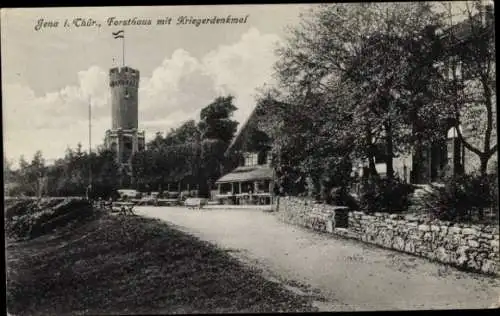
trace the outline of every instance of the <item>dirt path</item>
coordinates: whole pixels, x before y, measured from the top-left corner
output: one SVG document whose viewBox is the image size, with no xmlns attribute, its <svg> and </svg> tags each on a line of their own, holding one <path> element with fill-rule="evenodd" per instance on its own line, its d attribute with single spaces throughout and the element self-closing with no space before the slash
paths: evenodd
<svg viewBox="0 0 500 316">
<path fill-rule="evenodd" d="M 500 280 L 476 274 L 461 272 L 452 268 L 415 257 L 363 244 L 359 242 L 315 233 L 280 222 L 272 214 L 256 210 L 188 210 L 184 208 L 164 207 L 138 207 L 137 212 L 141 215 L 165 220 L 194 235 L 223 247 L 240 250 L 234 254 L 244 261 L 255 265 L 264 270 L 269 278 L 286 279 L 289 285 L 296 281 L 310 287 L 309 290 L 321 297 L 316 304 L 321 310 L 330 311 L 425 309 L 491 308 L 500 304 Z M 300 285 L 291 287 L 300 292 Z"/>
</svg>

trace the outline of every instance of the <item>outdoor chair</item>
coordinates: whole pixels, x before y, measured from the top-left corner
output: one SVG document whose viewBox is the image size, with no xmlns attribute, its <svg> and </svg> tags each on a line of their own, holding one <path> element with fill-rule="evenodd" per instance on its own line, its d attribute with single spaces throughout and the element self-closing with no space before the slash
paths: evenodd
<svg viewBox="0 0 500 316">
<path fill-rule="evenodd" d="M 118 214 L 123 215 L 135 215 L 134 211 L 133 210 L 134 205 L 132 204 L 128 205 L 127 203 L 125 206 L 125 204 L 121 206 L 120 213 Z"/>
</svg>

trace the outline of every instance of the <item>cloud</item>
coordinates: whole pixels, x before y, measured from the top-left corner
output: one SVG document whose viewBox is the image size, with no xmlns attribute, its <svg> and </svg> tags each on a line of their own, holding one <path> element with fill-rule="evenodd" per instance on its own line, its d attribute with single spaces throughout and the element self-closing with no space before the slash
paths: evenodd
<svg viewBox="0 0 500 316">
<path fill-rule="evenodd" d="M 219 95 L 231 94 L 235 96 L 235 105 L 239 108 L 234 118 L 241 122 L 247 117 L 255 105 L 254 94 L 256 88 L 271 80 L 272 66 L 275 61 L 274 48 L 280 38 L 273 34 L 262 34 L 253 27 L 234 44 L 221 46 L 198 59 L 185 50 L 178 49 L 164 59 L 162 63 L 148 76 L 141 75 L 139 91 L 139 128 L 146 131 L 147 138 L 152 138 L 157 131 L 165 132 L 190 119 L 198 119 L 199 111 Z M 68 145 L 74 147 L 79 141 L 87 148 L 88 136 L 88 102 L 91 97 L 93 125 L 92 139 L 94 144 L 101 144 L 105 130 L 111 126 L 111 112 L 107 70 L 97 66 L 93 66 L 77 73 L 78 84 L 64 87 L 58 91 L 49 92 L 42 96 L 37 96 L 30 87 L 17 84 L 4 85 L 4 147 L 8 158 L 16 160 L 22 154 L 31 157 L 36 150 L 40 149 L 47 158 L 61 157 Z"/>
<path fill-rule="evenodd" d="M 186 51 L 182 49 L 178 49 L 173 53 L 171 57 L 165 59 L 159 67 L 154 70 L 151 77 L 142 79 L 139 93 L 140 121 L 145 123 L 150 120 L 167 119 L 171 116 L 173 112 L 180 110 L 187 113 L 197 110 L 208 102 L 216 95 L 216 91 L 213 78 L 206 70 L 203 64 L 197 59 L 193 57 Z"/>
<path fill-rule="evenodd" d="M 270 34 L 266 34 L 262 35 L 257 29 L 253 28 L 244 34 L 239 42 L 232 45 L 225 45 L 209 53 L 203 58 L 203 62 L 208 71 L 215 76 L 215 81 L 218 86 L 224 86 L 232 92 L 252 91 L 256 86 L 261 85 L 263 79 L 268 79 L 272 73 L 272 66 L 275 61 L 274 46 L 281 40 L 276 35 Z"/>
<path fill-rule="evenodd" d="M 261 86 L 265 83 L 270 83 L 273 70 L 273 65 L 276 60 L 274 52 L 276 45 L 282 41 L 277 35 L 271 34 L 261 34 L 257 29 L 253 28 L 242 36 L 241 40 L 235 44 L 222 46 L 206 55 L 203 59 L 203 63 L 209 73 L 213 74 L 216 86 L 222 94 L 230 93 L 236 96 L 235 104 L 239 109 L 235 115 L 236 120 L 242 121 L 246 118 L 254 107 L 255 100 L 255 89 Z"/>
</svg>

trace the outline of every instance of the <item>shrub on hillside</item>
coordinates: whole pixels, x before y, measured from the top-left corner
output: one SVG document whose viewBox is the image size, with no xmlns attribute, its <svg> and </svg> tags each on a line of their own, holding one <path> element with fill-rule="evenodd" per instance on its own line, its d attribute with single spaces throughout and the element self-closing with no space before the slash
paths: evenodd
<svg viewBox="0 0 500 316">
<path fill-rule="evenodd" d="M 6 221 L 5 225 L 6 235 L 11 238 L 21 239 L 24 238 L 34 238 L 49 232 L 58 227 L 64 226 L 71 222 L 89 217 L 94 213 L 88 200 L 68 198 L 65 199 L 21 200 L 6 210 Z"/>
<path fill-rule="evenodd" d="M 484 220 L 484 210 L 492 209 L 498 214 L 498 179 L 496 174 L 483 176 L 479 175 L 459 175 L 446 178 L 443 185 L 431 185 L 431 189 L 424 192 L 419 198 L 414 201 L 414 206 L 415 210 L 425 212 L 430 212 L 432 216 L 438 219 L 450 221 L 467 221 Z"/>
<path fill-rule="evenodd" d="M 32 210 L 32 205 L 36 205 L 36 201 L 32 199 L 17 199 L 9 202 L 4 205 L 5 209 L 4 213 L 6 222 L 8 222 L 13 218 L 17 216 L 21 216 L 24 215 L 31 210 Z"/>
<path fill-rule="evenodd" d="M 414 191 L 414 187 L 410 184 L 405 183 L 398 179 L 369 179 L 362 188 L 360 194 L 360 208 L 366 212 L 385 212 L 392 213 L 403 212 L 408 209 L 410 198 L 410 194 Z"/>
</svg>

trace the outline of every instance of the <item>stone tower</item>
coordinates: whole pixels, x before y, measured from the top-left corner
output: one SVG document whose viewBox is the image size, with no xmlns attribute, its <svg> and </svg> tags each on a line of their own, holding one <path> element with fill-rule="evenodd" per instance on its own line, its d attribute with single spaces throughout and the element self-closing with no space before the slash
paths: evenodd
<svg viewBox="0 0 500 316">
<path fill-rule="evenodd" d="M 112 129 L 137 129 L 138 125 L 138 96 L 139 76 L 139 71 L 128 67 L 124 67 L 120 68 L 114 68 L 110 69 L 110 81 L 112 110 Z"/>
<path fill-rule="evenodd" d="M 110 80 L 112 120 L 112 129 L 106 131 L 105 142 L 106 148 L 113 150 L 116 154 L 116 159 L 120 167 L 122 176 L 121 181 L 122 186 L 128 187 L 132 182 L 132 169 L 131 160 L 132 156 L 135 152 L 143 150 L 145 146 L 145 138 L 144 131 L 138 131 L 138 91 L 140 75 L 138 70 L 126 66 L 119 68 L 114 68 L 110 69 Z"/>
</svg>

